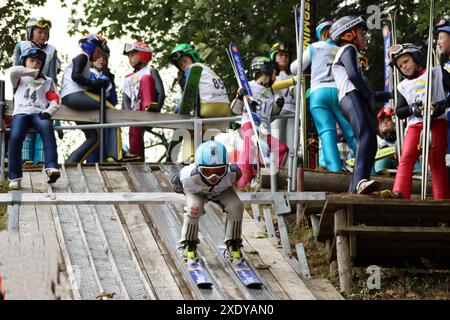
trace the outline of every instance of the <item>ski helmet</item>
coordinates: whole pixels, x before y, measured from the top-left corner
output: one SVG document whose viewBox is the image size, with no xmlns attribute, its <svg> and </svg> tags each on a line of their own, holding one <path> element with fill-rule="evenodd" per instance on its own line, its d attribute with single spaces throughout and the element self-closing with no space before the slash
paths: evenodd
<svg viewBox="0 0 450 320">
<path fill-rule="evenodd" d="M 195 163 L 200 174 L 204 178 L 208 181 L 213 180 L 214 184 L 219 182 L 220 179 L 227 173 L 229 160 L 228 155 L 226 148 L 223 144 L 216 141 L 206 141 L 200 145 L 197 149 L 195 153 Z"/>
<path fill-rule="evenodd" d="M 384 118 L 386 117 L 391 118 L 394 114 L 394 110 L 390 107 L 382 107 L 378 113 L 377 116 L 378 123 L 379 122 Z"/>
<path fill-rule="evenodd" d="M 50 31 L 52 25 L 51 21 L 46 19 L 42 17 L 33 17 L 28 20 L 26 24 L 27 40 L 30 41 L 32 40 L 33 31 L 35 27 L 46 28 Z"/>
<path fill-rule="evenodd" d="M 140 57 L 140 61 L 142 64 L 146 64 L 151 61 L 152 57 L 152 51 L 147 44 L 140 42 L 136 42 L 132 44 L 125 44 L 123 54 L 126 55 L 131 52 L 136 51 L 138 52 Z"/>
<path fill-rule="evenodd" d="M 192 59 L 194 63 L 200 62 L 200 57 L 198 52 L 193 46 L 189 44 L 184 43 L 176 46 L 171 52 L 170 56 L 170 60 L 174 65 L 178 67 L 177 61 L 179 61 L 180 60 L 182 56 L 189 55 Z"/>
<path fill-rule="evenodd" d="M 291 54 L 289 46 L 287 43 L 280 42 L 276 42 L 271 48 L 270 55 L 270 59 L 271 61 L 275 61 L 275 57 L 277 53 L 282 52 L 287 53 L 291 58 Z"/>
<path fill-rule="evenodd" d="M 450 21 L 446 19 L 441 19 L 438 24 L 434 27 L 434 31 L 438 32 L 446 32 L 450 34 Z"/>
<path fill-rule="evenodd" d="M 361 16 L 344 16 L 333 23 L 330 29 L 331 40 L 338 44 L 343 40 L 349 42 L 353 42 L 356 37 L 355 29 L 360 26 L 367 30 L 367 24 Z"/>
<path fill-rule="evenodd" d="M 398 44 L 394 45 L 390 48 L 388 52 L 389 64 L 392 68 L 395 65 L 398 69 L 396 62 L 397 59 L 401 56 L 408 53 L 412 56 L 413 60 L 419 65 L 421 64 L 422 59 L 422 55 L 420 49 L 415 45 L 411 43 L 407 43 L 403 44 Z"/>
<path fill-rule="evenodd" d="M 250 67 L 253 79 L 257 79 L 263 74 L 267 75 L 272 76 L 273 72 L 273 70 L 278 70 L 278 65 L 276 62 L 272 61 L 268 58 L 263 56 L 258 56 L 254 58 L 253 58 L 251 62 L 251 67 Z"/>
<path fill-rule="evenodd" d="M 101 48 L 106 54 L 109 49 L 107 46 L 107 42 L 105 38 L 98 34 L 89 34 L 80 39 L 79 41 L 79 45 L 82 49 L 85 52 L 90 56 L 92 57 L 96 47 L 97 47 Z"/>
<path fill-rule="evenodd" d="M 19 60 L 20 64 L 23 66 L 25 66 L 26 59 L 29 57 L 36 58 L 40 60 L 42 62 L 41 69 L 41 71 L 43 67 L 45 64 L 47 54 L 41 49 L 33 47 L 31 47 L 23 52 L 20 57 Z"/>
<path fill-rule="evenodd" d="M 320 23 L 316 28 L 316 35 L 318 40 L 321 41 L 322 39 L 322 32 L 326 30 L 327 29 L 331 28 L 331 27 L 333 23 L 332 21 L 327 21 Z"/>
</svg>

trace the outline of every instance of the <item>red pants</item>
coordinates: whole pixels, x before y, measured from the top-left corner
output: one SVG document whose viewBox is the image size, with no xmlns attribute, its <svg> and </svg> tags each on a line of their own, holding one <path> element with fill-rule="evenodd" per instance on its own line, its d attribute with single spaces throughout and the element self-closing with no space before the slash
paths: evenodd
<svg viewBox="0 0 450 320">
<path fill-rule="evenodd" d="M 429 164 L 431 169 L 433 198 L 437 200 L 440 199 L 450 199 L 450 193 L 446 168 L 445 157 L 447 146 L 447 121 L 443 119 L 439 119 L 431 121 L 431 130 L 432 138 L 429 153 Z M 422 152 L 419 147 L 420 141 L 420 136 L 423 126 L 422 122 L 410 126 L 407 131 L 403 144 L 401 158 L 394 184 L 393 191 L 401 193 L 405 199 L 410 199 L 411 195 L 413 168 L 415 163 L 418 159 Z"/>
<path fill-rule="evenodd" d="M 155 83 L 154 78 L 149 75 L 144 75 L 140 80 L 140 86 L 139 91 L 140 99 L 140 103 L 137 111 L 143 111 L 149 106 L 151 102 L 155 101 Z M 144 136 L 145 128 L 141 127 L 130 127 L 129 132 L 129 138 L 130 152 L 135 155 L 137 155 L 145 159 L 144 144 Z"/>
<path fill-rule="evenodd" d="M 247 122 L 242 125 L 241 129 L 243 133 L 244 145 L 244 149 L 239 154 L 239 160 L 237 165 L 241 169 L 242 173 L 241 177 L 237 183 L 238 188 L 244 188 L 252 179 L 255 175 L 254 168 L 254 163 L 256 163 L 256 158 L 259 152 L 252 147 L 251 139 L 253 135 L 253 130 L 250 122 Z M 278 166 L 284 163 L 288 150 L 287 146 L 282 142 L 273 137 L 269 133 L 267 137 L 267 142 L 270 147 L 271 151 L 275 153 L 277 157 L 277 162 Z"/>
</svg>

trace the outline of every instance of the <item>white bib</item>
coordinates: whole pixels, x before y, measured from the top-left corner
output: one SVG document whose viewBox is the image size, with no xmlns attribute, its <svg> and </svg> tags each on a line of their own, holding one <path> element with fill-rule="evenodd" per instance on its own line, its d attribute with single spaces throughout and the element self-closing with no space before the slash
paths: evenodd
<svg viewBox="0 0 450 320">
<path fill-rule="evenodd" d="M 84 91 L 88 88 L 83 86 L 82 86 L 77 83 L 72 79 L 73 63 L 73 59 L 70 59 L 69 62 L 64 71 L 61 87 L 61 98 L 62 98 L 72 93 Z M 88 62 L 84 68 L 82 72 L 82 76 L 89 80 L 90 72 L 91 62 L 88 55 L 84 52 L 80 54 L 85 54 L 88 58 Z"/>
<path fill-rule="evenodd" d="M 51 90 L 56 92 L 55 86 L 52 79 L 45 77 L 45 79 L 40 78 L 36 80 L 31 77 L 27 76 L 20 77 L 20 81 L 16 91 L 14 94 L 14 110 L 13 115 L 20 114 L 29 114 L 40 113 L 48 107 L 49 102 L 47 101 L 46 94 Z"/>
<path fill-rule="evenodd" d="M 357 50 L 355 46 L 351 44 L 347 44 L 339 49 L 337 53 L 334 61 L 332 65 L 332 72 L 338 91 L 338 97 L 340 102 L 344 96 L 349 92 L 356 90 L 356 88 L 353 84 L 349 79 L 346 70 L 342 65 L 338 64 L 340 58 L 345 49 L 349 46 L 353 46 L 356 51 L 356 58 L 358 69 L 361 69 L 361 64 L 358 58 L 357 54 Z"/>
</svg>

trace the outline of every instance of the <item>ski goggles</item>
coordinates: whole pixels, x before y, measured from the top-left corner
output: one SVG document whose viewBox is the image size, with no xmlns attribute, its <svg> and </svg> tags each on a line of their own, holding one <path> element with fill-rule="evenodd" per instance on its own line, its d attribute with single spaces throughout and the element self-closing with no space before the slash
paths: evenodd
<svg viewBox="0 0 450 320">
<path fill-rule="evenodd" d="M 272 52 L 281 52 L 279 51 L 285 52 L 289 52 L 289 48 L 287 44 L 283 43 L 276 43 L 272 46 L 271 51 Z"/>
<path fill-rule="evenodd" d="M 39 19 L 33 23 L 33 26 L 36 26 L 42 28 L 46 28 L 51 29 L 52 25 L 51 21 L 46 19 Z"/>
<path fill-rule="evenodd" d="M 411 52 L 412 52 L 411 49 L 417 49 L 410 46 L 405 44 L 405 45 L 400 44 L 396 44 L 392 46 L 391 46 L 387 53 L 389 60 L 391 61 L 395 60 L 395 58 L 404 53 Z"/>
<path fill-rule="evenodd" d="M 221 178 L 226 174 L 228 170 L 228 166 L 226 165 L 223 165 L 219 166 L 198 166 L 198 169 L 201 175 L 207 179 L 209 179 L 213 177 Z"/>
<path fill-rule="evenodd" d="M 170 55 L 170 60 L 175 61 L 176 61 L 180 60 L 182 56 L 186 55 L 189 51 L 193 50 L 193 48 L 189 47 L 186 48 L 180 51 L 174 52 L 174 53 Z"/>
<path fill-rule="evenodd" d="M 152 52 L 151 48 L 137 45 L 133 43 L 134 44 L 128 44 L 128 43 L 124 45 L 124 53 L 129 53 L 133 51 L 139 51 L 148 52 L 152 53 Z"/>
</svg>

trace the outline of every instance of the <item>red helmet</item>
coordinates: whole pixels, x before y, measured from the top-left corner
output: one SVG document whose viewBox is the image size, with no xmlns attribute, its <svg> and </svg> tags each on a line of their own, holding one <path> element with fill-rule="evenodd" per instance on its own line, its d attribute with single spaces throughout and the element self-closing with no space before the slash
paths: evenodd
<svg viewBox="0 0 450 320">
<path fill-rule="evenodd" d="M 377 120 L 380 121 L 384 118 L 387 117 L 391 118 L 394 114 L 394 110 L 390 107 L 382 107 L 377 115 Z"/>
<path fill-rule="evenodd" d="M 138 51 L 140 58 L 140 62 L 144 64 L 145 64 L 151 61 L 152 57 L 152 51 L 147 44 L 140 42 L 136 42 L 132 44 L 125 44 L 123 54 L 126 55 L 131 52 L 134 51 Z"/>
</svg>

